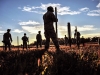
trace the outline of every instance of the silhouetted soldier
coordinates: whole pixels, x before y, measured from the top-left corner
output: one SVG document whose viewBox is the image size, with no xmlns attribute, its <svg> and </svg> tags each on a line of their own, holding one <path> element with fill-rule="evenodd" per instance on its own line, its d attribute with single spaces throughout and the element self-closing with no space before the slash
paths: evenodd
<svg viewBox="0 0 100 75">
<path fill-rule="evenodd" d="M 80 43 L 80 36 L 81 36 L 80 32 L 77 32 L 76 28 L 75 30 L 74 37 L 76 40 L 76 42 L 79 49 Z"/>
<path fill-rule="evenodd" d="M 22 36 L 23 46 L 23 51 L 25 47 L 27 50 L 27 47 L 28 37 L 27 37 L 25 32 L 23 38 Z"/>
<path fill-rule="evenodd" d="M 38 49 L 38 45 L 40 45 L 41 48 L 42 46 L 42 40 L 41 31 L 38 31 L 38 34 L 36 35 L 37 45 L 36 45 Z"/>
<path fill-rule="evenodd" d="M 60 51 L 58 42 L 57 37 L 57 36 L 54 29 L 53 22 L 57 22 L 58 20 L 53 13 L 54 11 L 53 7 L 49 6 L 47 9 L 47 11 L 43 16 L 44 24 L 44 28 L 45 32 L 44 32 L 46 40 L 45 46 L 45 50 L 48 50 L 49 46 L 50 38 L 51 38 L 58 52 L 59 49 Z"/>
<path fill-rule="evenodd" d="M 83 36 L 82 35 L 81 42 L 83 45 L 84 47 L 85 40 Z"/>
<path fill-rule="evenodd" d="M 5 52 L 7 49 L 7 45 L 9 48 L 9 52 L 11 49 L 11 47 L 12 37 L 10 33 L 11 29 L 7 29 L 7 31 L 8 32 L 4 33 L 3 37 L 3 41 L 1 42 L 3 42 L 5 47 Z"/>
<path fill-rule="evenodd" d="M 66 34 L 64 38 L 65 42 L 66 47 L 68 43 L 68 37 L 66 37 Z"/>
</svg>

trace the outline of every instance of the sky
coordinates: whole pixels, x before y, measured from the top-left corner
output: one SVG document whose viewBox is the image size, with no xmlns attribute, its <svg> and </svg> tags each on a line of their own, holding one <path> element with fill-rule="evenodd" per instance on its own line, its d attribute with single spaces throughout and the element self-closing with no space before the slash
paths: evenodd
<svg viewBox="0 0 100 75">
<path fill-rule="evenodd" d="M 7 30 L 7 29 L 11 29 L 11 33 L 13 41 L 12 43 L 13 45 L 17 45 L 17 36 L 19 40 L 19 44 L 22 44 L 22 40 L 21 39 L 25 32 L 29 38 L 29 42 L 32 43 L 35 41 L 36 41 L 36 33 L 37 35 L 38 31 L 41 31 L 42 36 L 43 40 L 44 38 L 45 40 L 44 31 L 43 14 L 46 13 L 47 9 L 48 6 L 52 6 L 53 8 L 57 7 L 57 12 L 58 24 L 57 22 L 58 28 L 58 37 L 60 38 L 64 38 L 65 35 L 68 35 L 67 29 L 67 25 L 69 21 L 71 25 L 71 35 L 73 38 L 74 34 L 75 26 L 77 26 L 77 30 L 82 34 L 80 35 L 86 37 L 84 38 L 91 37 L 96 37 L 94 36 L 100 37 L 100 0 L 0 0 L 0 45 L 2 45 L 3 35 Z M 54 26 L 55 28 L 55 24 L 54 22 Z M 55 15 L 55 12 L 54 13 Z"/>
</svg>

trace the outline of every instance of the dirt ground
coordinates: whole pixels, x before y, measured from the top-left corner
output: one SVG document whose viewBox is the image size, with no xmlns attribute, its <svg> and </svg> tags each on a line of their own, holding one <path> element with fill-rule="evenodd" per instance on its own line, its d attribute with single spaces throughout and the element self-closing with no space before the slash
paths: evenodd
<svg viewBox="0 0 100 75">
<path fill-rule="evenodd" d="M 81 44 L 79 49 L 78 49 L 77 45 L 71 45 L 71 48 L 68 44 L 67 46 L 65 45 L 60 45 L 60 49 L 65 51 L 65 52 L 69 50 L 79 50 L 89 49 L 91 47 L 95 47 L 99 49 L 100 51 L 100 45 L 96 44 L 94 44 L 86 43 L 85 46 L 81 46 L 83 45 Z M 44 45 L 42 45 L 42 48 L 39 48 L 37 49 L 36 46 L 29 46 L 27 50 L 42 50 L 44 49 Z M 49 50 L 49 51 L 54 52 L 56 51 L 56 49 L 54 45 L 50 45 Z M 20 46 L 19 48 L 15 46 L 16 47 L 11 47 L 11 50 L 15 51 L 16 50 L 23 50 L 22 46 L 21 48 Z M 0 47 L 0 51 L 3 51 L 5 49 L 2 47 Z M 26 50 L 25 48 L 24 50 Z M 8 49 L 7 48 L 7 50 L 8 50 Z"/>
</svg>

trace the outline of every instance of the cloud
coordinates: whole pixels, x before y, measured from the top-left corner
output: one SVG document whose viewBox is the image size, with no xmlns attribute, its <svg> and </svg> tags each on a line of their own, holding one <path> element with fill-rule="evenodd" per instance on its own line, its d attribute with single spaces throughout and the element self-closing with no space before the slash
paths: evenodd
<svg viewBox="0 0 100 75">
<path fill-rule="evenodd" d="M 22 11 L 31 12 L 39 14 L 44 14 L 46 11 L 48 6 L 52 6 L 53 8 L 57 7 L 57 11 L 58 15 L 77 15 L 83 12 L 87 12 L 87 15 L 90 16 L 100 16 L 100 8 L 99 10 L 100 6 L 100 2 L 96 7 L 97 7 L 97 10 L 91 10 L 87 7 L 81 8 L 80 9 L 76 11 L 77 10 L 73 11 L 75 10 L 70 10 L 72 9 L 68 6 L 62 6 L 61 4 L 57 3 L 52 3 L 44 4 L 42 2 L 40 6 L 31 6 L 27 5 L 29 6 L 24 6 L 22 9 Z"/>
<path fill-rule="evenodd" d="M 95 7 L 100 8 L 100 3 Z"/>
<path fill-rule="evenodd" d="M 39 30 L 40 32 L 41 30 L 41 34 L 44 35 L 44 26 L 42 25 L 38 25 L 40 26 L 22 26 L 22 29 L 27 31 L 31 34 L 37 34 Z M 97 29 L 97 28 L 94 27 L 94 25 L 85 25 L 81 26 L 77 26 L 77 30 L 80 32 L 89 31 L 93 31 Z M 58 25 L 58 37 L 62 38 L 65 34 L 66 36 L 68 32 L 67 31 L 67 26 Z M 73 35 L 75 28 L 75 26 L 71 26 L 71 31 Z"/>
<path fill-rule="evenodd" d="M 77 26 L 78 31 L 86 31 L 95 30 L 98 29 L 93 27 L 95 26 L 91 25 L 84 25 L 82 26 Z M 67 26 L 58 26 L 59 31 L 67 31 Z M 74 32 L 75 28 L 75 26 L 71 26 L 71 31 Z"/>
<path fill-rule="evenodd" d="M 1 30 L 3 28 L 1 27 L 0 27 Z"/>
<path fill-rule="evenodd" d="M 42 25 L 38 25 L 40 26 L 22 26 L 22 29 L 25 30 L 31 34 L 37 34 L 39 32 L 37 31 L 41 31 L 42 38 L 45 39 L 44 32 L 44 26 Z M 35 41 L 37 39 L 34 38 L 33 40 Z"/>
<path fill-rule="evenodd" d="M 100 33 L 93 33 L 95 34 L 92 33 L 90 34 L 86 34 L 82 36 L 89 37 L 96 37 L 94 36 L 99 37 L 100 37 Z"/>
<path fill-rule="evenodd" d="M 88 7 L 84 7 L 84 8 L 79 9 L 80 11 L 85 12 L 89 11 L 89 8 Z"/>
<path fill-rule="evenodd" d="M 29 20 L 28 22 L 20 22 L 17 24 L 22 25 L 36 25 L 41 23 Z"/>
<path fill-rule="evenodd" d="M 27 31 L 31 34 L 37 34 L 39 30 L 40 32 L 41 30 L 41 34 L 43 38 L 44 39 L 45 39 L 44 34 L 44 26 L 43 25 L 40 25 L 36 26 L 22 26 L 22 29 Z M 81 33 L 82 32 L 90 31 L 88 32 L 96 30 L 97 28 L 94 27 L 94 25 L 80 25 L 82 26 L 77 26 L 77 30 Z M 58 37 L 60 38 L 64 38 L 64 35 L 68 35 L 67 28 L 67 26 L 58 25 Z M 94 33 L 90 34 L 84 33 L 86 34 L 81 35 L 85 37 L 91 36 L 90 37 L 98 36 L 99 34 L 100 33 L 96 33 L 92 34 Z M 74 36 L 73 33 L 74 35 L 75 26 L 71 26 L 71 36 L 74 37 Z"/>
<path fill-rule="evenodd" d="M 20 7 L 18 7 L 18 9 L 23 9 Z"/>
<path fill-rule="evenodd" d="M 47 10 L 47 7 L 50 6 L 60 8 L 61 6 L 61 4 L 57 3 L 51 3 L 45 4 L 41 3 L 41 6 L 38 6 L 43 10 Z"/>
<path fill-rule="evenodd" d="M 16 29 L 13 31 L 12 32 L 20 33 L 24 31 L 23 30 Z"/>
<path fill-rule="evenodd" d="M 97 29 L 97 28 L 94 27 L 94 25 L 85 25 L 81 26 L 77 26 L 77 30 L 80 32 L 89 31 L 93 31 Z M 63 38 L 65 36 L 63 35 L 68 35 L 68 31 L 67 26 L 64 26 L 58 25 L 58 37 Z M 72 34 L 71 35 L 73 36 L 75 28 L 75 26 L 71 26 L 71 32 Z M 93 35 L 93 34 L 92 33 L 92 35 Z"/>
<path fill-rule="evenodd" d="M 82 26 L 78 26 L 77 29 L 80 31 L 90 31 L 98 29 L 93 27 L 95 26 L 91 25 L 86 25 Z"/>
<path fill-rule="evenodd" d="M 65 14 L 74 15 L 82 13 L 79 11 L 74 11 L 70 10 L 70 7 L 65 6 L 64 8 L 61 4 L 57 3 L 53 3 L 43 4 L 42 2 L 40 6 L 24 6 L 22 11 L 31 12 L 37 13 L 40 14 L 44 14 L 46 11 L 48 6 L 51 6 L 55 8 L 56 7 L 57 7 L 57 11 L 59 15 L 67 15 Z"/>
<path fill-rule="evenodd" d="M 70 11 L 66 12 L 62 12 L 60 13 L 58 12 L 59 15 L 69 15 L 67 14 L 72 15 L 80 14 L 82 12 L 74 11 Z"/>
<path fill-rule="evenodd" d="M 4 33 L 6 31 L 0 30 L 0 34 Z M 1 27 L 0 27 L 1 30 L 3 28 Z"/>
<path fill-rule="evenodd" d="M 57 8 L 58 15 L 67 15 L 65 14 L 73 15 L 80 14 L 80 12 L 78 11 L 72 11 L 71 12 L 70 7 L 64 6 L 66 7 L 62 7 L 61 4 L 57 3 L 57 4 L 54 3 L 42 4 L 42 2 L 40 7 L 41 9 L 46 11 L 47 7 L 50 6 L 51 6 L 55 9 L 56 6 Z"/>
<path fill-rule="evenodd" d="M 0 33 L 4 33 L 6 31 L 0 31 Z"/>
<path fill-rule="evenodd" d="M 22 26 L 22 30 L 23 29 L 27 31 L 31 34 L 35 33 L 36 34 L 39 32 L 37 31 L 41 31 L 41 33 L 44 33 L 44 30 L 43 25 L 38 25 L 40 26 Z"/>
<path fill-rule="evenodd" d="M 90 16 L 100 16 L 100 9 L 96 10 L 93 10 L 88 12 L 87 15 Z"/>
<path fill-rule="evenodd" d="M 100 3 L 96 6 L 97 8 L 97 10 L 92 10 L 87 13 L 88 16 L 100 16 Z"/>
<path fill-rule="evenodd" d="M 22 11 L 24 11 L 33 12 L 31 11 L 32 9 L 32 8 L 25 6 L 24 7 Z"/>
</svg>

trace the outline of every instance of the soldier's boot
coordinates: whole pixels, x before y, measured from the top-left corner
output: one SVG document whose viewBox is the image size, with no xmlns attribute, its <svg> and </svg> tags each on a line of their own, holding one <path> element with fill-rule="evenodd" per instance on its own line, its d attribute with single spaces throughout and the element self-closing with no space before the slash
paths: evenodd
<svg viewBox="0 0 100 75">
<path fill-rule="evenodd" d="M 59 47 L 60 46 L 56 46 L 56 52 L 59 53 L 61 51 Z"/>
<path fill-rule="evenodd" d="M 48 51 L 48 48 L 44 47 L 46 48 L 43 50 Z"/>
</svg>

